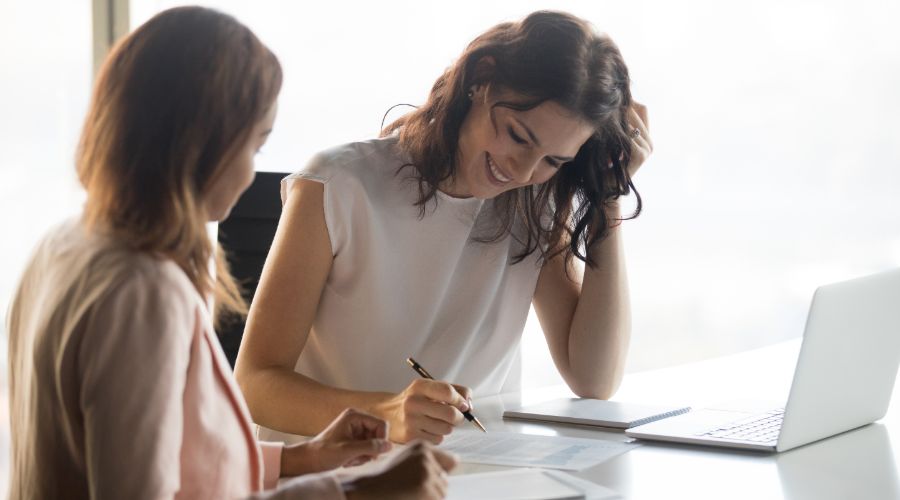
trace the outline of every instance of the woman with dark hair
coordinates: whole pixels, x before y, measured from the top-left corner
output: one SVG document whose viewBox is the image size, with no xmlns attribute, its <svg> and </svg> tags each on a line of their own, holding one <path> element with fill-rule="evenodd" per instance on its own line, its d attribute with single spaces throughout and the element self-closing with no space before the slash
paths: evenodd
<svg viewBox="0 0 900 500">
<path fill-rule="evenodd" d="M 254 177 L 254 156 L 272 130 L 282 75 L 277 59 L 245 26 L 229 16 L 204 8 L 186 7 L 162 12 L 120 42 L 111 53 L 98 77 L 79 147 L 76 172 L 88 195 L 82 216 L 58 226 L 39 244 L 24 273 L 8 315 L 12 443 L 11 498 L 125 498 L 129 499 L 274 497 L 283 498 L 416 498 L 441 498 L 446 488 L 445 469 L 453 466 L 453 458 L 422 445 L 412 447 L 383 474 L 340 482 L 332 475 L 313 474 L 296 479 L 271 492 L 280 476 L 301 475 L 365 461 L 390 448 L 385 421 L 352 409 L 343 412 L 310 442 L 291 446 L 257 442 L 245 404 L 213 330 L 212 298 L 224 312 L 239 313 L 247 309 L 218 251 L 215 269 L 210 265 L 214 250 L 205 223 L 224 219 Z"/>
<path fill-rule="evenodd" d="M 474 40 L 460 58 L 436 81 L 425 104 L 386 127 L 380 139 L 340 146 L 317 155 L 306 169 L 283 182 L 284 211 L 249 317 L 235 372 L 256 422 L 278 431 L 301 434 L 316 432 L 345 407 L 359 407 L 388 421 L 392 440 L 425 439 L 437 443 L 462 419 L 474 393 L 483 396 L 501 392 L 514 359 L 530 305 L 534 305 L 555 364 L 571 389 L 581 397 L 610 398 L 620 382 L 630 334 L 630 314 L 620 230 L 624 216 L 620 215 L 619 198 L 635 191 L 631 180 L 652 149 L 645 108 L 632 100 L 628 70 L 614 42 L 579 18 L 560 12 L 535 12 L 519 22 L 499 24 Z M 445 382 L 415 379 L 403 359 L 414 358 Z M 576 257 L 588 265 L 582 273 L 573 265 Z M 321 403 L 315 406 L 303 404 L 312 397 Z"/>
</svg>

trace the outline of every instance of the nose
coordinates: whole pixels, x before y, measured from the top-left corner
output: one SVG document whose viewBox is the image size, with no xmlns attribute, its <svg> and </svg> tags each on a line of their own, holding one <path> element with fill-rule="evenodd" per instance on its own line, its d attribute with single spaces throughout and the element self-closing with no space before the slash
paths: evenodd
<svg viewBox="0 0 900 500">
<path fill-rule="evenodd" d="M 511 173 L 515 181 L 520 184 L 526 184 L 530 183 L 541 160 L 540 154 L 533 152 L 523 152 L 515 157 L 511 163 Z"/>
</svg>

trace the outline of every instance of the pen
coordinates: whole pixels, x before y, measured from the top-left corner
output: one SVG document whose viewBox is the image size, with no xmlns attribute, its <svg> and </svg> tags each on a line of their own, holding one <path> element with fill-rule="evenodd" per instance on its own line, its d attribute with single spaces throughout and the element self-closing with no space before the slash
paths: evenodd
<svg viewBox="0 0 900 500">
<path fill-rule="evenodd" d="M 406 360 L 413 370 L 415 370 L 418 374 L 424 378 L 434 380 L 434 378 L 420 365 L 409 356 Z M 465 418 L 476 426 L 481 430 L 486 433 L 486 429 L 480 421 L 469 411 L 461 412 Z"/>
</svg>

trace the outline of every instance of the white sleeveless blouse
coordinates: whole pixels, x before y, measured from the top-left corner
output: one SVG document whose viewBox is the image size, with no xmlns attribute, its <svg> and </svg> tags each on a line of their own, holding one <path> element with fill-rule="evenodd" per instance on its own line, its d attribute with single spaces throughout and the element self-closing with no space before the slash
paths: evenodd
<svg viewBox="0 0 900 500">
<path fill-rule="evenodd" d="M 513 266 L 509 261 L 522 247 L 511 236 L 490 244 L 470 239 L 490 215 L 491 201 L 454 198 L 438 192 L 437 205 L 429 201 L 423 218 L 417 205 L 418 185 L 410 176 L 412 168 L 400 168 L 408 159 L 399 149 L 396 136 L 337 146 L 318 154 L 304 171 L 287 177 L 282 184 L 282 199 L 295 179 L 307 179 L 324 184 L 324 212 L 334 257 L 308 341 L 296 365 L 296 371 L 328 385 L 355 390 L 400 392 L 417 376 L 404 361 L 410 355 L 427 368 L 434 377 L 473 388 L 474 397 L 497 394 L 505 384 L 516 355 L 540 270 L 538 251 Z M 510 378 L 517 386 L 520 374 L 513 373 Z"/>
</svg>

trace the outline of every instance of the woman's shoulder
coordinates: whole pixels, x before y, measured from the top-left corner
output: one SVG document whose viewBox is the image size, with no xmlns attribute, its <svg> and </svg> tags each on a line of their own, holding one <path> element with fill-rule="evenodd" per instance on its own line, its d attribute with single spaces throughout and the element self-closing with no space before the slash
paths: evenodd
<svg viewBox="0 0 900 500">
<path fill-rule="evenodd" d="M 190 330 L 196 326 L 197 313 L 205 304 L 185 273 L 173 261 L 130 249 L 110 237 L 86 227 L 79 217 L 54 226 L 40 242 L 24 272 L 11 311 L 14 316 L 23 318 L 30 317 L 38 320 L 22 323 L 22 328 L 28 328 L 28 324 L 56 323 L 64 336 L 83 321 L 131 321 L 137 326 L 154 322 L 177 327 L 178 331 Z M 82 336 L 91 337 L 90 331 Z"/>
<path fill-rule="evenodd" d="M 336 179 L 355 178 L 359 179 L 374 176 L 380 177 L 387 173 L 394 174 L 405 162 L 404 156 L 400 150 L 396 136 L 346 143 L 326 149 L 314 155 L 302 170 L 288 177 L 290 178 L 303 178 L 325 183 L 330 182 Z"/>
<path fill-rule="evenodd" d="M 155 256 L 142 252 L 131 252 L 125 253 L 127 268 L 121 282 L 135 283 L 141 288 L 181 303 L 197 303 L 202 304 L 202 299 L 185 273 L 175 262 L 169 259 Z"/>
<path fill-rule="evenodd" d="M 44 281 L 50 281 L 63 288 L 70 283 L 81 283 L 77 286 L 96 288 L 108 288 L 122 282 L 135 280 L 150 284 L 156 284 L 177 290 L 190 288 L 190 281 L 181 269 L 172 260 L 155 257 L 145 252 L 135 250 L 103 232 L 88 227 L 82 217 L 71 217 L 50 228 L 36 246 L 25 274 L 36 274 Z"/>
<path fill-rule="evenodd" d="M 58 250 L 59 264 L 70 268 L 77 286 L 87 289 L 95 289 L 98 295 L 115 295 L 128 291 L 134 298 L 152 300 L 167 309 L 178 309 L 184 306 L 194 307 L 205 303 L 184 271 L 171 259 L 134 249 L 113 237 L 86 227 L 81 221 L 68 221 L 59 227 L 54 239 L 57 243 L 65 240 L 70 247 L 66 248 L 60 244 L 52 244 Z"/>
<path fill-rule="evenodd" d="M 98 293 L 98 299 L 92 308 L 93 324 L 103 326 L 97 330 L 106 332 L 103 339 L 93 341 L 102 343 L 125 341 L 115 338 L 121 335 L 132 336 L 136 334 L 146 334 L 156 342 L 179 348 L 185 348 L 200 329 L 205 326 L 201 318 L 206 312 L 206 306 L 202 298 L 180 267 L 171 260 L 157 257 L 141 252 L 121 252 L 115 262 L 115 276 L 110 276 L 106 288 Z"/>
</svg>

